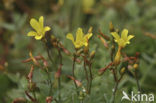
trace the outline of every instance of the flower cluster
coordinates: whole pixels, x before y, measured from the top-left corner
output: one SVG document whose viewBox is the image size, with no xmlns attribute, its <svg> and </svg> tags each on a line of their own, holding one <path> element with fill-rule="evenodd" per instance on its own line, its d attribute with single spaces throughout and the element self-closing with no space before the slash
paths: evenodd
<svg viewBox="0 0 156 103">
<path fill-rule="evenodd" d="M 58 39 L 53 35 L 48 35 L 45 39 L 46 32 L 51 30 L 52 29 L 48 26 L 44 26 L 44 20 L 43 16 L 41 16 L 38 21 L 33 18 L 30 20 L 30 24 L 35 31 L 31 31 L 26 35 L 29 36 L 34 36 L 36 40 L 42 40 L 46 47 L 48 56 L 52 64 L 54 64 L 54 61 L 59 62 L 54 65 L 58 64 L 57 65 L 57 71 L 55 72 L 54 81 L 51 81 L 50 72 L 48 68 L 48 62 L 41 55 L 33 57 L 32 53 L 31 52 L 29 53 L 30 57 L 30 58 L 22 62 L 27 62 L 31 61 L 34 63 L 30 70 L 29 74 L 28 75 L 28 80 L 30 85 L 28 89 L 34 91 L 26 91 L 26 95 L 30 98 L 29 92 L 35 93 L 35 89 L 31 86 L 35 87 L 33 80 L 33 76 L 34 66 L 35 66 L 39 67 L 47 73 L 50 86 L 49 94 L 51 94 L 46 99 L 47 103 L 51 103 L 54 100 L 58 101 L 57 100 L 57 99 L 52 97 L 52 93 L 52 87 L 58 87 L 58 99 L 59 103 L 60 103 L 61 99 L 61 77 L 63 62 L 62 52 L 63 52 L 68 55 L 71 55 L 71 54 L 63 45 L 59 39 Z M 93 28 L 91 27 L 86 34 L 84 33 L 82 28 L 78 28 L 76 32 L 76 36 L 75 39 L 72 33 L 68 33 L 66 36 L 67 39 L 71 40 L 75 48 L 75 50 L 72 54 L 72 62 L 73 62 L 72 67 L 72 76 L 68 75 L 67 77 L 74 81 L 74 85 L 75 83 L 76 92 L 80 100 L 83 101 L 85 97 L 91 93 L 92 81 L 93 80 L 92 67 L 93 60 L 96 52 L 94 50 L 90 52 L 89 44 L 89 40 L 93 35 L 92 30 Z M 119 75 L 117 71 L 120 63 L 128 62 L 127 64 L 133 65 L 133 69 L 134 67 L 135 71 L 138 67 L 138 56 L 132 57 L 125 57 L 125 60 L 121 62 L 121 54 L 122 56 L 121 50 L 127 46 L 130 42 L 131 39 L 134 38 L 134 35 L 128 35 L 128 31 L 127 29 L 123 29 L 121 33 L 121 37 L 118 33 L 117 30 L 115 30 L 113 25 L 111 24 L 110 28 L 110 32 L 112 36 L 114 42 L 110 43 L 106 41 L 111 41 L 110 37 L 104 34 L 103 34 L 101 30 L 98 31 L 100 35 L 96 35 L 102 42 L 107 49 L 111 47 L 111 62 L 105 67 L 99 70 L 101 74 L 105 72 L 108 68 L 112 71 L 114 78 L 116 84 L 113 93 L 113 98 L 112 100 L 114 101 L 116 91 L 118 87 L 118 85 L 123 76 L 128 65 L 120 67 L 120 77 L 116 76 Z M 79 78 L 75 72 L 76 67 L 77 63 L 83 63 L 82 67 L 85 74 L 85 79 L 86 77 L 85 84 L 83 80 L 82 83 L 79 79 L 78 81 Z M 51 54 L 53 51 L 54 53 L 53 49 L 56 49 L 57 51 L 56 55 L 58 55 L 56 61 Z M 36 102 L 38 99 L 34 96 L 35 97 L 31 100 Z M 37 61 L 42 59 L 43 64 L 39 64 L 41 63 Z M 118 44 L 117 49 L 116 51 L 115 44 L 116 43 Z M 85 0 L 85 4 L 90 1 Z M 62 2 L 65 0 L 61 0 L 58 2 Z M 47 39 L 48 36 L 51 37 Z M 112 44 L 111 46 L 109 45 Z"/>
</svg>

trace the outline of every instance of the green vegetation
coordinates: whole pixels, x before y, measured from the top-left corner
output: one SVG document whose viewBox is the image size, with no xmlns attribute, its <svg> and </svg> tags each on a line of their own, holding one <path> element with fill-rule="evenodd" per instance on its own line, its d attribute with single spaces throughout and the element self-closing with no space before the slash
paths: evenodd
<svg viewBox="0 0 156 103">
<path fill-rule="evenodd" d="M 155 86 L 156 82 L 156 29 L 156 0 L 1 0 L 0 3 L 0 103 L 120 103 L 123 96 L 123 90 L 129 95 L 131 95 L 131 91 L 138 93 L 138 91 L 143 94 L 154 94 L 156 97 L 156 90 Z M 127 100 L 123 100 L 123 103 L 131 103 Z M 122 30 L 129 33 L 124 33 L 122 38 Z M 33 18 L 40 22 L 31 21 Z M 116 37 L 121 34 L 121 38 Z"/>
</svg>

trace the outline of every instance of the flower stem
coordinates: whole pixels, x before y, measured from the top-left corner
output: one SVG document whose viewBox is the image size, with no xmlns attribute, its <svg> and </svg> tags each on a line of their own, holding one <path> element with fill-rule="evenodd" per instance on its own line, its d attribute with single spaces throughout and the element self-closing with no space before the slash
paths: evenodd
<svg viewBox="0 0 156 103">
<path fill-rule="evenodd" d="M 47 45 L 45 40 L 44 43 L 47 53 L 48 57 L 52 64 L 53 64 L 53 61 L 50 54 L 50 50 Z"/>
<path fill-rule="evenodd" d="M 113 95 L 111 103 L 114 103 L 117 89 L 118 89 L 118 82 L 116 70 L 118 68 L 115 66 L 116 67 L 112 69 L 114 77 L 115 85 L 114 89 L 113 90 Z"/>
<path fill-rule="evenodd" d="M 50 84 L 49 95 L 50 96 L 52 96 L 52 83 L 50 75 L 48 71 L 46 71 L 46 72 L 48 76 L 48 80 Z"/>
<path fill-rule="evenodd" d="M 87 93 L 89 90 L 88 91 L 89 88 L 89 81 L 88 74 L 86 66 L 86 57 L 84 57 L 84 68 L 86 77 L 87 83 Z"/>
<path fill-rule="evenodd" d="M 114 103 L 116 94 L 116 92 L 118 88 L 118 83 L 120 82 L 116 82 L 115 85 L 114 89 L 113 90 L 113 96 L 112 103 Z"/>
<path fill-rule="evenodd" d="M 113 90 L 113 95 L 111 103 L 114 103 L 115 101 L 116 92 L 118 88 L 119 83 L 122 79 L 124 75 L 124 73 L 122 74 L 121 75 L 119 79 L 118 80 L 116 71 L 117 67 L 114 68 L 116 69 L 113 68 L 114 79 L 115 81 L 115 86 Z"/>
<path fill-rule="evenodd" d="M 112 68 L 113 76 L 114 76 L 115 86 L 113 90 L 113 95 L 111 101 L 112 99 L 111 103 L 114 103 L 117 89 L 118 89 L 118 83 L 119 83 L 116 70 L 117 70 L 117 66 L 115 64 L 115 68 Z"/>
<path fill-rule="evenodd" d="M 88 92 L 90 95 L 91 92 L 92 80 L 93 79 L 91 67 L 92 63 L 90 61 L 89 67 L 90 79 L 89 88 Z"/>
<path fill-rule="evenodd" d="M 61 103 L 61 78 L 59 76 L 58 80 L 58 84 L 59 94 L 58 99 L 59 103 Z M 61 69 L 62 67 L 62 55 L 60 49 L 58 49 L 58 50 L 60 61 Z M 61 75 L 60 74 L 60 76 L 61 76 Z"/>
<path fill-rule="evenodd" d="M 72 69 L 72 75 L 76 80 L 75 73 L 75 67 L 76 55 L 74 54 L 73 62 Z M 76 89 L 77 95 L 79 94 L 77 90 L 78 88 L 76 82 L 74 80 L 74 84 Z"/>
<path fill-rule="evenodd" d="M 137 76 L 137 72 L 135 68 L 135 77 L 138 89 L 138 91 L 142 92 L 141 91 L 141 87 L 140 89 L 139 81 Z"/>
</svg>

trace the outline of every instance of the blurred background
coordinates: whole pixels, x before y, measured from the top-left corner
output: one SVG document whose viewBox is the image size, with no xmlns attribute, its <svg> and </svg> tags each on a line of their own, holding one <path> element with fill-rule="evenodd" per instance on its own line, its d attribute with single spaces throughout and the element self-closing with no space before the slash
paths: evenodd
<svg viewBox="0 0 156 103">
<path fill-rule="evenodd" d="M 28 32 L 32 29 L 29 22 L 31 18 L 36 18 L 37 20 L 40 16 L 44 16 L 45 24 L 51 27 L 50 33 L 56 36 L 71 53 L 74 49 L 71 41 L 66 39 L 66 35 L 68 32 L 75 33 L 78 27 L 82 27 L 86 34 L 90 26 L 94 27 L 93 28 L 93 36 L 90 41 L 90 51 L 95 50 L 96 53 L 92 69 L 94 77 L 93 81 L 92 94 L 88 97 L 84 103 L 106 103 L 110 100 L 112 93 L 112 89 L 114 86 L 113 74 L 109 71 L 107 71 L 101 76 L 98 75 L 98 70 L 103 67 L 107 66 L 110 62 L 110 50 L 105 47 L 97 36 L 99 28 L 106 36 L 112 37 L 109 31 L 109 23 L 112 22 L 114 26 L 120 30 L 126 28 L 129 30 L 129 34 L 135 35 L 135 38 L 130 42 L 132 43 L 122 50 L 127 53 L 128 56 L 134 56 L 136 52 L 140 52 L 139 62 L 140 60 L 138 71 L 139 82 L 144 93 L 154 93 L 156 97 L 156 27 L 156 0 L 0 0 L 0 103 L 11 103 L 15 99 L 20 97 L 27 98 L 24 92 L 27 88 L 27 81 L 26 76 L 29 71 L 31 63 L 22 63 L 21 61 L 29 58 L 29 51 L 33 51 L 32 52 L 34 56 L 40 53 L 47 59 L 47 55 L 44 46 L 41 41 L 37 41 L 30 37 L 26 36 Z M 127 73 L 124 77 L 119 86 L 119 89 L 117 93 L 116 103 L 120 102 L 122 95 L 122 90 L 130 93 L 130 91 L 137 91 L 136 81 L 134 77 Z M 61 95 L 64 102 L 62 103 L 71 103 L 72 99 L 71 95 L 75 91 L 71 88 L 74 88 L 72 81 L 67 80 L 63 75 L 62 79 L 63 83 L 62 84 Z M 41 92 L 39 96 L 41 103 L 45 103 L 45 98 L 48 90 L 45 84 L 38 83 L 45 78 L 40 75 L 44 75 L 37 69 L 35 76 L 35 81 L 37 82 Z M 72 60 L 67 55 L 63 55 L 63 69 L 62 74 L 71 74 L 71 66 Z M 84 70 L 82 69 L 81 64 L 76 66 L 76 74 L 83 80 L 83 76 L 80 72 Z"/>
</svg>

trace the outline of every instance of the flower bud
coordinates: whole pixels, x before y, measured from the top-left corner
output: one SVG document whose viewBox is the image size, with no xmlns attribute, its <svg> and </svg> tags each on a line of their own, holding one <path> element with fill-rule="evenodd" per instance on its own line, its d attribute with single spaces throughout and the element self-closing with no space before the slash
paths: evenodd
<svg viewBox="0 0 156 103">
<path fill-rule="evenodd" d="M 120 72 L 122 75 L 125 71 L 125 67 L 124 67 L 122 68 L 121 68 Z"/>
<path fill-rule="evenodd" d="M 111 21 L 109 24 L 109 28 L 110 32 L 114 32 L 115 30 L 113 25 Z"/>
<path fill-rule="evenodd" d="M 92 51 L 90 54 L 90 58 L 94 58 L 95 54 L 95 51 Z"/>
<path fill-rule="evenodd" d="M 119 65 L 120 64 L 121 52 L 121 48 L 119 47 L 114 60 L 114 65 Z"/>
<path fill-rule="evenodd" d="M 91 26 L 88 31 L 88 33 L 92 33 L 93 29 L 93 27 Z"/>
<path fill-rule="evenodd" d="M 45 59 L 43 62 L 44 67 L 48 68 L 46 67 L 48 67 L 48 63 Z"/>
<path fill-rule="evenodd" d="M 46 103 L 51 103 L 53 99 L 53 97 L 52 96 L 48 96 L 47 98 L 46 96 Z"/>
<path fill-rule="evenodd" d="M 51 35 L 51 41 L 57 41 L 56 37 L 53 35 Z"/>
<path fill-rule="evenodd" d="M 137 69 L 138 68 L 138 64 L 135 63 L 133 66 L 134 69 Z"/>
<path fill-rule="evenodd" d="M 4 70 L 4 66 L 0 64 L 0 70 Z"/>
</svg>

